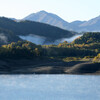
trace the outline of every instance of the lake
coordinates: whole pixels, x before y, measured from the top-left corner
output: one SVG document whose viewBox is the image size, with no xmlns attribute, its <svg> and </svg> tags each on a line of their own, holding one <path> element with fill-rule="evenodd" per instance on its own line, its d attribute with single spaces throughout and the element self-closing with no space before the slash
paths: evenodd
<svg viewBox="0 0 100 100">
<path fill-rule="evenodd" d="M 100 76 L 92 75 L 1 75 L 0 78 L 0 100 L 100 100 Z"/>
</svg>

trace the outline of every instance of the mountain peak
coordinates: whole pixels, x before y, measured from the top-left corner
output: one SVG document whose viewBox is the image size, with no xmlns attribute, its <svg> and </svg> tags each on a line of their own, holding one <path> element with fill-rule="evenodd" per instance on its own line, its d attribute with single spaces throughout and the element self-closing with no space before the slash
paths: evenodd
<svg viewBox="0 0 100 100">
<path fill-rule="evenodd" d="M 39 13 L 48 13 L 44 10 L 40 10 L 42 11 L 36 12 Z"/>
</svg>

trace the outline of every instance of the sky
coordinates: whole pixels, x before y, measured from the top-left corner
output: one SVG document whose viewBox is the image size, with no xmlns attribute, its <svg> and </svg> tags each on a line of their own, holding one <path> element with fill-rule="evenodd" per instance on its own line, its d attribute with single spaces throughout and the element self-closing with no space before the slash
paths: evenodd
<svg viewBox="0 0 100 100">
<path fill-rule="evenodd" d="M 74 20 L 79 20 L 83 21 L 84 20 L 88 20 L 92 18 L 96 17 L 100 15 L 100 0 L 0 0 L 0 16 L 2 16 L 14 18 L 21 19 L 32 13 L 35 13 L 41 10 L 44 10 L 48 12 L 53 13 L 59 16 L 65 20 L 69 22 L 76 21 Z"/>
</svg>

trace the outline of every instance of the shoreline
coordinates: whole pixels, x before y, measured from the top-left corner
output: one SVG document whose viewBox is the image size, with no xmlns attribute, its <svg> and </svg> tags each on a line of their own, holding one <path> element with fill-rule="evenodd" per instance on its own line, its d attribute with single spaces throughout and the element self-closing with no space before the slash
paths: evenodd
<svg viewBox="0 0 100 100">
<path fill-rule="evenodd" d="M 60 61 L 56 61 L 40 60 L 42 61 L 38 60 L 23 59 L 17 60 L 8 59 L 4 60 L 0 60 L 0 75 L 10 75 L 14 74 L 12 75 L 16 74 L 18 75 L 22 74 L 26 75 L 24 74 L 28 75 L 29 74 L 35 75 L 33 74 L 37 75 L 35 74 L 39 75 L 37 74 L 41 75 L 40 74 L 42 75 L 43 74 L 56 74 L 54 75 L 58 74 L 73 75 L 100 75 L 100 63 L 94 63 L 87 61 L 74 61 L 66 62 Z"/>
</svg>

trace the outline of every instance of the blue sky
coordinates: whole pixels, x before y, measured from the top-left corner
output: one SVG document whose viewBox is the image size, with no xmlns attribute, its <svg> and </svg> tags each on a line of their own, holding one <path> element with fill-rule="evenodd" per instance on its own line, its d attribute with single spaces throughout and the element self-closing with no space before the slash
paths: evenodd
<svg viewBox="0 0 100 100">
<path fill-rule="evenodd" d="M 20 19 L 32 13 L 39 12 L 37 11 L 43 10 L 53 13 L 57 14 L 58 15 L 65 20 L 69 22 L 76 20 L 88 20 L 92 18 L 96 17 L 100 15 L 100 0 L 0 0 L 0 16 L 10 17 L 14 17 L 15 18 Z"/>
</svg>

